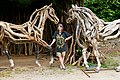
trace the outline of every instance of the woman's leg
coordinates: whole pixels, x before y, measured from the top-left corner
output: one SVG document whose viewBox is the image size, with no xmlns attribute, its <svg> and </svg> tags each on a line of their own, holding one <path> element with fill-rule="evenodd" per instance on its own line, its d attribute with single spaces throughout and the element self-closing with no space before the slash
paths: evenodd
<svg viewBox="0 0 120 80">
<path fill-rule="evenodd" d="M 63 64 L 64 64 L 64 61 L 66 52 L 64 52 L 66 51 L 62 52 L 62 56 Z M 65 69 L 65 64 L 63 67 L 63 69 Z"/>
<path fill-rule="evenodd" d="M 63 62 L 64 63 L 65 56 L 66 52 L 64 52 L 66 51 L 62 52 L 62 56 Z"/>
<path fill-rule="evenodd" d="M 61 66 L 63 66 L 60 68 L 65 68 L 63 61 L 62 54 L 63 53 L 57 52 L 57 56 L 59 57 L 60 65 Z"/>
</svg>

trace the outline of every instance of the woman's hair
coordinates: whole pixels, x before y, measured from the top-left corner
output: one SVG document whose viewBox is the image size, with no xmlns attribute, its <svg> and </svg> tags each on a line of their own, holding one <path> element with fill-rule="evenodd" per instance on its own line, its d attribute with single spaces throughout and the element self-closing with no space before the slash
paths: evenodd
<svg viewBox="0 0 120 80">
<path fill-rule="evenodd" d="M 59 26 L 63 28 L 63 24 L 61 23 L 59 23 L 58 26 L 59 28 Z"/>
</svg>

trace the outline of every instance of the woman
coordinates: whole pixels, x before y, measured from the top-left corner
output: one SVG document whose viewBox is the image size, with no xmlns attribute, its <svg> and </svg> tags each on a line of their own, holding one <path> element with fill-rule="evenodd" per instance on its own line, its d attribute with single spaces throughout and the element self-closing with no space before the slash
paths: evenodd
<svg viewBox="0 0 120 80">
<path fill-rule="evenodd" d="M 53 36 L 53 40 L 51 44 L 49 45 L 52 46 L 56 41 L 56 53 L 59 58 L 60 64 L 60 68 L 64 70 L 66 69 L 65 64 L 64 66 L 64 62 L 66 51 L 66 41 L 72 38 L 72 36 L 68 33 L 65 31 L 63 31 L 63 25 L 62 24 L 58 24 L 57 32 L 56 30 Z"/>
</svg>

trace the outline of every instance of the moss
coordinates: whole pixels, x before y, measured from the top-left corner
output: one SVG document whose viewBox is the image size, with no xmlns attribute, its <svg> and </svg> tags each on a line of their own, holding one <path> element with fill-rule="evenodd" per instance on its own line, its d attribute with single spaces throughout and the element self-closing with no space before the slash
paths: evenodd
<svg viewBox="0 0 120 80">
<path fill-rule="evenodd" d="M 113 53 L 106 54 L 106 59 L 105 63 L 102 64 L 102 67 L 105 68 L 113 68 L 119 65 L 120 61 L 119 58 L 120 60 L 120 56 L 117 55 L 120 53 L 116 52 L 111 52 Z"/>
<path fill-rule="evenodd" d="M 0 73 L 0 77 L 11 77 L 11 73 L 13 72 L 9 71 L 3 71 L 1 72 Z"/>
</svg>

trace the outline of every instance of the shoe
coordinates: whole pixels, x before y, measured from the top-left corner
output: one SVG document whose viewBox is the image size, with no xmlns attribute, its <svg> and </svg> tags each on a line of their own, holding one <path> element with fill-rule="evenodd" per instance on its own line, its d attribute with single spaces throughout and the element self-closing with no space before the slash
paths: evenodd
<svg viewBox="0 0 120 80">
<path fill-rule="evenodd" d="M 61 68 L 64 70 L 66 70 L 66 66 L 65 68 Z"/>
<path fill-rule="evenodd" d="M 62 70 L 63 68 L 60 64 L 59 68 Z"/>
<path fill-rule="evenodd" d="M 67 70 L 66 69 L 65 65 L 64 67 L 62 67 L 63 70 Z"/>
</svg>

